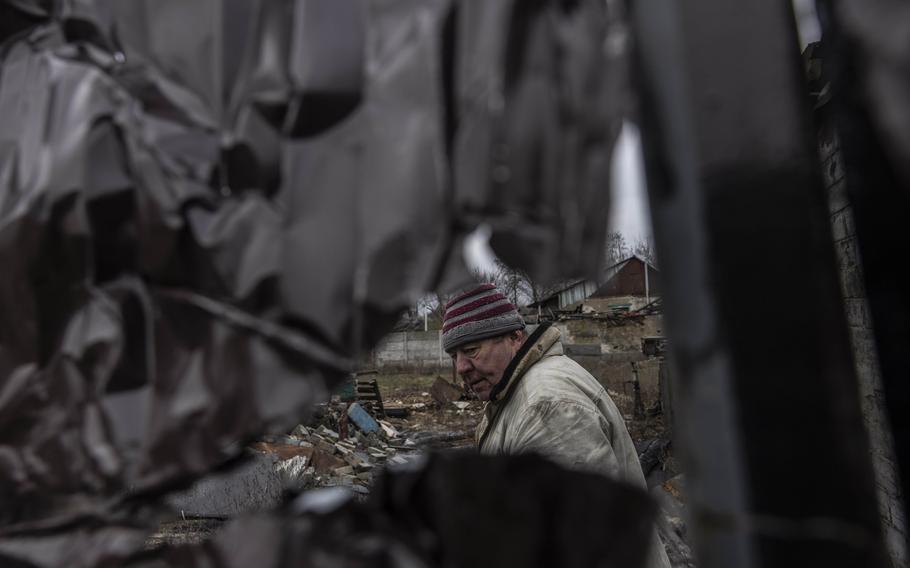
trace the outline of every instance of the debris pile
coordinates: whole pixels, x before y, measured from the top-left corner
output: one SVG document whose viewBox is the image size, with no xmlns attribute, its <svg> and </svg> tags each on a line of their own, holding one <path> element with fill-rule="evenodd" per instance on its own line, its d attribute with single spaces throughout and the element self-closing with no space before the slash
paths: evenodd
<svg viewBox="0 0 910 568">
<path fill-rule="evenodd" d="M 324 406 L 319 422 L 313 426 L 298 425 L 289 435 L 265 439 L 251 446 L 256 451 L 272 455 L 276 458 L 276 467 L 288 486 L 298 490 L 319 487 L 343 486 L 359 494 L 367 494 L 376 470 L 387 465 L 403 465 L 416 456 L 417 442 L 405 439 L 393 425 L 386 421 L 376 419 L 359 404 L 332 403 Z"/>
<path fill-rule="evenodd" d="M 386 415 L 390 417 L 390 422 L 421 450 L 460 448 L 472 446 L 476 427 L 480 420 L 483 411 L 484 403 L 478 400 L 460 385 L 456 385 L 437 375 L 431 385 L 424 384 L 416 385 L 416 389 L 395 392 L 394 396 L 386 401 Z M 392 419 L 391 409 L 400 411 Z"/>
</svg>

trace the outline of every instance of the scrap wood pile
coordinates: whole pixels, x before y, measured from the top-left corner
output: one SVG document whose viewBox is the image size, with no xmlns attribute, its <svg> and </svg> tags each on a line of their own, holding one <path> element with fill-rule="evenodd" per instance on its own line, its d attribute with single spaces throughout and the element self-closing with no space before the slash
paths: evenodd
<svg viewBox="0 0 910 568">
<path fill-rule="evenodd" d="M 631 321 L 640 321 L 644 316 L 659 315 L 663 314 L 662 298 L 658 297 L 638 309 L 626 311 L 616 310 L 598 310 L 596 307 L 583 302 L 578 304 L 575 308 L 564 310 L 548 310 L 552 319 L 557 321 L 576 320 L 593 320 L 603 322 L 609 325 L 624 325 Z"/>
<path fill-rule="evenodd" d="M 289 486 L 299 490 L 312 488 L 337 486 L 346 487 L 359 494 L 367 494 L 375 476 L 384 466 L 405 464 L 423 450 L 470 445 L 482 405 L 463 390 L 438 376 L 427 392 L 419 392 L 405 400 L 394 399 L 384 406 L 378 392 L 368 401 L 362 400 L 359 392 L 334 396 L 330 402 L 318 405 L 311 421 L 306 425 L 300 424 L 288 435 L 267 437 L 251 446 L 254 451 L 270 455 L 276 459 L 276 468 Z"/>
<path fill-rule="evenodd" d="M 396 428 L 387 421 L 374 419 L 359 403 L 336 403 L 323 404 L 315 426 L 298 425 L 289 435 L 267 438 L 253 445 L 252 450 L 274 456 L 277 460 L 277 470 L 298 489 L 333 486 L 347 487 L 357 493 L 366 494 L 376 471 L 387 464 L 402 465 L 415 456 L 417 445 L 413 440 L 404 438 Z"/>
</svg>

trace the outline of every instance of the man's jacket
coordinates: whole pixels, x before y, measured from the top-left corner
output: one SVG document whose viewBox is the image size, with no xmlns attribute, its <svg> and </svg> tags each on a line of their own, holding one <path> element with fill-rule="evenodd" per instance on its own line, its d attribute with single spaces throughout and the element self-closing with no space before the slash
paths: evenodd
<svg viewBox="0 0 910 568">
<path fill-rule="evenodd" d="M 517 361 L 513 361 L 514 369 L 504 385 L 493 391 L 495 399 L 487 404 L 476 434 L 478 448 L 485 454 L 513 454 L 535 452 L 569 468 L 599 473 L 647 489 L 636 451 L 621 414 L 601 384 L 581 366 L 564 354 L 558 329 L 550 327 L 537 338 L 531 335 L 529 349 Z M 670 565 L 655 533 L 655 545 L 648 563 L 649 568 Z"/>
</svg>

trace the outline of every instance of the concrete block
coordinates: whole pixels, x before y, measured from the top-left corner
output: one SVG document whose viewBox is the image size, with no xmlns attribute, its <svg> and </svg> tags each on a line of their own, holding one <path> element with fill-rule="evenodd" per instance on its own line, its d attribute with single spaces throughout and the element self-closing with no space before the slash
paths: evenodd
<svg viewBox="0 0 910 568">
<path fill-rule="evenodd" d="M 600 356 L 602 351 L 601 344 L 597 343 L 598 344 L 564 344 L 565 354 L 571 357 L 575 355 L 592 356 Z"/>
<path fill-rule="evenodd" d="M 632 351 L 630 352 L 621 352 L 605 353 L 600 356 L 605 362 L 612 363 L 629 363 L 642 361 L 646 360 L 646 356 L 641 351 Z"/>
</svg>

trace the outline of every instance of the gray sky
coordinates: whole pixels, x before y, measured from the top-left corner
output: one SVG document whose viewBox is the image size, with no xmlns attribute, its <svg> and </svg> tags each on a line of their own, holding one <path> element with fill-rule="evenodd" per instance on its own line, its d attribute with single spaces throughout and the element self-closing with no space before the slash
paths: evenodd
<svg viewBox="0 0 910 568">
<path fill-rule="evenodd" d="M 643 162 L 639 132 L 634 124 L 625 122 L 613 156 L 613 170 L 611 182 L 611 205 L 608 220 L 608 229 L 619 231 L 625 238 L 626 242 L 630 245 L 651 236 L 651 226 L 648 206 Z"/>
</svg>

